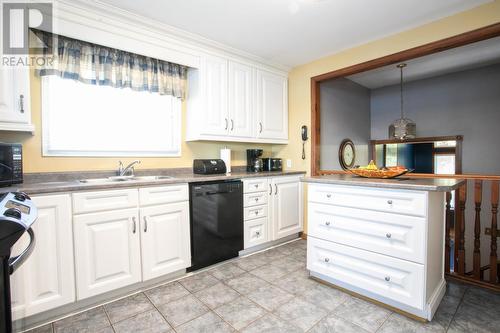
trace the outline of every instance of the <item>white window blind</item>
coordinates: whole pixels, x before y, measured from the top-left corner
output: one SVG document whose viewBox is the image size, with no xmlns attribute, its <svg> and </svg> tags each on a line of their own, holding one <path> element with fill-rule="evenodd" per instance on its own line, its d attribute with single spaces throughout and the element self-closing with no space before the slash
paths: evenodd
<svg viewBox="0 0 500 333">
<path fill-rule="evenodd" d="M 104 86 L 96 86 L 59 78 L 55 76 L 42 77 L 42 113 L 43 155 L 48 156 L 180 156 L 181 116 L 181 101 L 175 97 L 146 92 L 138 92 L 127 89 L 121 89 Z"/>
</svg>

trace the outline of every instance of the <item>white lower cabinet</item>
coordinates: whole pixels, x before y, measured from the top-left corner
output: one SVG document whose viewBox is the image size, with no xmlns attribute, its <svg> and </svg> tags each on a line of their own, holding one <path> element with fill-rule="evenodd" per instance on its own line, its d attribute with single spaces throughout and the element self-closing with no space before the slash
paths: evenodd
<svg viewBox="0 0 500 333">
<path fill-rule="evenodd" d="M 74 274 L 71 199 L 69 194 L 58 195 L 36 196 L 32 198 L 38 209 L 38 218 L 33 227 L 36 239 L 35 249 L 27 260 L 11 277 L 13 314 L 14 320 L 40 313 L 75 301 L 75 293 Z M 27 245 L 30 236 L 24 235 L 13 249 L 13 255 L 19 254 Z"/>
<path fill-rule="evenodd" d="M 280 176 L 269 178 L 252 178 L 243 180 L 244 184 L 244 247 L 245 249 L 301 232 L 303 229 L 303 224 L 302 209 L 303 205 L 302 198 L 302 188 L 300 182 L 301 175 L 295 176 Z"/>
<path fill-rule="evenodd" d="M 77 296 L 79 300 L 94 296 L 139 282 L 148 280 L 189 267 L 191 265 L 190 258 L 189 204 L 187 184 L 169 186 L 109 191 L 102 191 L 74 194 L 73 201 L 74 207 L 86 207 L 78 211 L 86 213 L 74 216 L 74 230 Z M 103 207 L 111 207 L 113 202 L 119 207 L 134 207 L 123 209 L 102 211 Z"/>
<path fill-rule="evenodd" d="M 78 299 L 83 299 L 135 283 L 141 280 L 140 234 L 138 222 L 140 217 L 136 208 L 129 209 L 80 215 L 74 216 L 74 232 L 77 285 L 77 291 Z"/>
<path fill-rule="evenodd" d="M 294 234 L 301 232 L 303 230 L 302 205 L 303 207 L 301 185 L 299 177 L 277 177 L 272 180 L 273 191 L 272 206 L 272 219 L 273 223 L 271 223 L 272 231 L 272 239 L 275 240 Z"/>
<path fill-rule="evenodd" d="M 186 268 L 191 266 L 190 253 L 189 204 L 187 201 L 178 203 L 142 208 L 140 209 L 141 223 L 141 244 L 142 266 L 142 277 L 144 281 Z"/>
</svg>

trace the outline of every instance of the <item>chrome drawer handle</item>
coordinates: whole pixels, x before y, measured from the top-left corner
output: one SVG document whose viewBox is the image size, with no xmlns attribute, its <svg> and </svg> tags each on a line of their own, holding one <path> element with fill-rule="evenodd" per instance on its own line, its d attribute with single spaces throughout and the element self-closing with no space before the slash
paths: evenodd
<svg viewBox="0 0 500 333">
<path fill-rule="evenodd" d="M 324 261 L 325 263 L 329 263 L 330 259 L 328 258 L 324 258 Z"/>
<path fill-rule="evenodd" d="M 331 194 L 327 194 L 327 196 L 326 194 L 327 198 L 331 198 Z"/>
<path fill-rule="evenodd" d="M 260 232 L 258 231 L 256 231 L 255 234 L 256 236 L 260 236 Z"/>
<path fill-rule="evenodd" d="M 388 276 L 386 276 L 385 279 L 385 281 L 389 282 L 390 281 L 390 277 Z"/>
<path fill-rule="evenodd" d="M 390 239 L 392 237 L 391 233 L 387 233 L 386 236 L 386 238 Z"/>
<path fill-rule="evenodd" d="M 255 198 L 255 202 L 258 202 L 259 199 L 257 198 Z"/>
<path fill-rule="evenodd" d="M 393 201 L 391 200 L 387 200 L 387 203 L 390 205 L 394 204 L 393 203 Z"/>
<path fill-rule="evenodd" d="M 257 188 L 258 188 L 258 184 L 255 184 L 254 187 Z"/>
<path fill-rule="evenodd" d="M 255 215 L 258 215 L 260 213 L 257 211 L 255 211 Z"/>
<path fill-rule="evenodd" d="M 328 221 L 326 222 L 325 223 L 326 226 L 330 226 L 331 223 Z"/>
</svg>

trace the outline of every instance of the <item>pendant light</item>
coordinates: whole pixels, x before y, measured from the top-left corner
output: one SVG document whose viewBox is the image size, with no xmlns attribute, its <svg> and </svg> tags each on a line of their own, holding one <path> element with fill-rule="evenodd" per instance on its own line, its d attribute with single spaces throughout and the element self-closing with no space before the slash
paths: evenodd
<svg viewBox="0 0 500 333">
<path fill-rule="evenodd" d="M 416 137 L 416 124 L 410 118 L 405 118 L 404 114 L 403 91 L 403 69 L 407 66 L 404 62 L 396 66 L 400 69 L 400 89 L 401 111 L 401 117 L 393 122 L 389 127 L 389 139 L 395 138 L 401 140 L 410 139 Z"/>
</svg>

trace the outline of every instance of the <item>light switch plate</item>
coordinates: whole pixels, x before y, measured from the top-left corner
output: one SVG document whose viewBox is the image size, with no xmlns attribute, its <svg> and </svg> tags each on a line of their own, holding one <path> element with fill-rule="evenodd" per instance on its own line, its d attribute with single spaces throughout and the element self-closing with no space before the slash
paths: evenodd
<svg viewBox="0 0 500 333">
<path fill-rule="evenodd" d="M 291 168 L 292 167 L 292 163 L 291 159 L 287 159 L 286 162 L 287 168 Z"/>
</svg>

